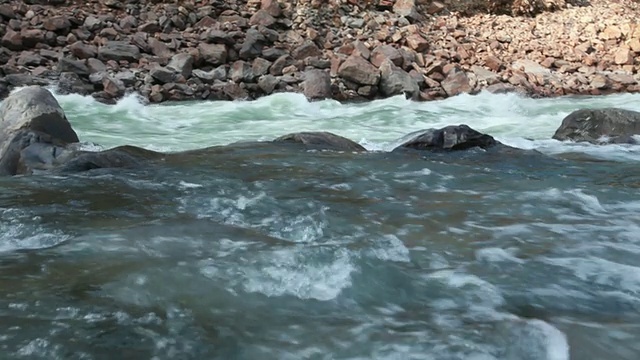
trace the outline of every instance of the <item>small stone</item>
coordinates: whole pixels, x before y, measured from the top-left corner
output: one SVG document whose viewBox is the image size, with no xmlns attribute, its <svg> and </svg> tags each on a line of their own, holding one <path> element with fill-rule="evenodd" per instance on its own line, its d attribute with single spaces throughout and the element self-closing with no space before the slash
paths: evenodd
<svg viewBox="0 0 640 360">
<path fill-rule="evenodd" d="M 346 80 L 362 85 L 377 85 L 380 78 L 380 71 L 372 64 L 360 56 L 350 56 L 340 66 L 338 70 L 338 75 Z"/>
<path fill-rule="evenodd" d="M 410 35 L 406 38 L 407 45 L 412 49 L 418 52 L 423 52 L 425 51 L 429 48 L 429 44 L 427 40 L 419 34 L 415 33 Z"/>
<path fill-rule="evenodd" d="M 320 70 L 315 69 L 309 70 L 304 73 L 304 82 L 302 83 L 304 95 L 310 100 L 314 100 L 331 98 L 331 78 L 328 72 Z"/>
<path fill-rule="evenodd" d="M 622 65 L 632 65 L 634 62 L 634 56 L 633 54 L 629 49 L 625 48 L 620 48 L 615 52 L 614 59 L 615 64 Z"/>
</svg>

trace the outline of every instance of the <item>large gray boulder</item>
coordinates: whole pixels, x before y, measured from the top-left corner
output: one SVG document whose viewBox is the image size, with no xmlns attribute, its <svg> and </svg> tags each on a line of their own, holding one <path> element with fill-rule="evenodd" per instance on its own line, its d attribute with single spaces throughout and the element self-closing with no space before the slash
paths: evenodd
<svg viewBox="0 0 640 360">
<path fill-rule="evenodd" d="M 301 144 L 307 148 L 319 150 L 353 151 L 367 151 L 364 147 L 357 143 L 349 139 L 329 132 L 300 132 L 285 135 L 275 139 L 273 142 L 280 143 Z"/>
<path fill-rule="evenodd" d="M 78 136 L 72 128 L 58 102 L 48 90 L 38 86 L 29 86 L 13 93 L 3 101 L 0 107 L 0 174 L 15 175 L 20 167 L 20 158 L 23 150 L 37 143 L 41 151 L 51 151 L 55 154 L 55 148 L 63 149 L 67 144 L 78 142 Z"/>
<path fill-rule="evenodd" d="M 640 135 L 640 112 L 633 111 L 615 108 L 604 108 L 602 109 L 582 109 L 573 112 L 563 119 L 562 123 L 553 136 L 554 139 L 563 141 L 568 140 L 579 142 L 602 143 L 634 143 L 638 142 L 632 137 L 635 135 Z"/>
<path fill-rule="evenodd" d="M 448 126 L 440 129 L 429 129 L 417 131 L 407 135 L 402 139 L 402 144 L 395 148 L 394 151 L 411 149 L 436 152 L 441 151 L 448 151 L 465 150 L 473 148 L 489 149 L 502 144 L 489 135 L 481 133 L 473 129 L 465 124 Z"/>
</svg>

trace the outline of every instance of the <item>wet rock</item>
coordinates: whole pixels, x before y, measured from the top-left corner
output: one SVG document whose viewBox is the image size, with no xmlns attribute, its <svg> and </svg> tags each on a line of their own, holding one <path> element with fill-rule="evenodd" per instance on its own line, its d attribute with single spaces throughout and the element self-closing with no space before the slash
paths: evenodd
<svg viewBox="0 0 640 360">
<path fill-rule="evenodd" d="M 314 69 L 312 70 L 308 70 L 304 73 L 303 90 L 304 95 L 310 100 L 318 100 L 331 98 L 332 93 L 331 90 L 331 78 L 328 72 L 320 70 Z"/>
<path fill-rule="evenodd" d="M 300 144 L 305 146 L 307 148 L 319 150 L 351 151 L 361 152 L 366 150 L 363 146 L 349 139 L 329 132 L 301 132 L 284 135 L 272 141 L 278 143 Z"/>
<path fill-rule="evenodd" d="M 470 83 L 470 81 L 466 73 L 459 69 L 453 69 L 449 71 L 445 79 L 441 83 L 442 88 L 443 88 L 448 96 L 454 96 L 463 93 L 470 93 L 473 89 Z"/>
<path fill-rule="evenodd" d="M 258 80 L 258 85 L 262 91 L 266 94 L 272 94 L 279 83 L 279 79 L 274 76 L 270 74 L 266 74 L 268 75 L 261 76 Z"/>
<path fill-rule="evenodd" d="M 602 143 L 638 143 L 632 136 L 640 134 L 640 112 L 615 108 L 606 108 L 602 109 L 586 109 L 576 110 L 563 119 L 562 123 L 553 136 L 554 139 L 563 141 L 568 140 L 579 142 Z"/>
<path fill-rule="evenodd" d="M 125 61 L 133 62 L 137 61 L 140 57 L 140 51 L 138 47 L 125 42 L 119 41 L 108 41 L 106 44 L 98 49 L 98 59 L 105 61 L 111 60 L 118 61 L 124 60 Z"/>
<path fill-rule="evenodd" d="M 49 91 L 39 86 L 30 86 L 15 92 L 5 99 L 0 106 L 0 175 L 15 175 L 18 171 L 21 151 L 33 143 L 38 142 L 42 139 L 55 139 L 62 144 L 79 142 L 76 132 L 72 128 L 59 104 Z"/>
<path fill-rule="evenodd" d="M 473 129 L 465 124 L 448 126 L 440 129 L 430 129 L 418 131 L 410 134 L 404 137 L 405 141 L 393 151 L 409 149 L 427 151 L 450 151 L 465 150 L 473 148 L 477 148 L 488 149 L 501 144 L 489 135 L 481 133 Z"/>
<path fill-rule="evenodd" d="M 111 98 L 119 98 L 125 95 L 126 87 L 123 81 L 115 77 L 105 76 L 102 81 L 103 88 L 105 93 Z"/>
<path fill-rule="evenodd" d="M 347 80 L 362 85 L 377 85 L 380 78 L 380 73 L 378 69 L 369 62 L 360 56 L 349 56 L 340 66 L 338 70 L 338 75 Z"/>
</svg>

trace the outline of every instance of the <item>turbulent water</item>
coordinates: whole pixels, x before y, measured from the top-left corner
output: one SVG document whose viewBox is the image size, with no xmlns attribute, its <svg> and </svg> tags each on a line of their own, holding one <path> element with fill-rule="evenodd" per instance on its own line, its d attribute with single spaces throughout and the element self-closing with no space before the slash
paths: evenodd
<svg viewBox="0 0 640 360">
<path fill-rule="evenodd" d="M 82 174 L 1 178 L 0 188 L 0 359 L 334 359 L 605 360 L 640 359 L 640 146 L 564 144 L 549 139 L 564 116 L 577 108 L 615 106 L 640 111 L 639 95 L 533 100 L 510 95 L 461 96 L 438 102 L 414 103 L 398 98 L 345 106 L 332 101 L 309 103 L 300 95 L 281 94 L 250 102 L 203 102 L 145 106 L 132 96 L 111 107 L 77 96 L 57 96 L 82 140 L 108 147 L 125 144 L 172 152 L 248 140 L 268 140 L 292 131 L 326 130 L 354 139 L 375 152 L 362 154 L 287 150 L 264 147 L 224 148 L 137 170 L 98 170 Z M 389 153 L 402 135 L 419 129 L 465 123 L 510 145 L 541 151 L 504 156 L 479 152 L 419 156 Z"/>
</svg>

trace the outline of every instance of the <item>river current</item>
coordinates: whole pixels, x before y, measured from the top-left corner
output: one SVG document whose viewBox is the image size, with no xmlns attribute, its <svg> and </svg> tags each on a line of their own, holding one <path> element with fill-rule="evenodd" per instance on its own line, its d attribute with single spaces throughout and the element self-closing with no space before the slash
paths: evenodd
<svg viewBox="0 0 640 360">
<path fill-rule="evenodd" d="M 638 360 L 640 348 L 640 146 L 570 144 L 549 139 L 565 115 L 579 108 L 613 106 L 640 111 L 640 96 L 627 94 L 587 98 L 526 99 L 513 94 L 484 94 L 464 95 L 437 102 L 413 103 L 400 97 L 360 104 L 340 104 L 334 101 L 308 102 L 301 95 L 280 94 L 249 102 L 201 102 L 143 106 L 134 95 L 111 107 L 77 95 L 56 96 L 81 139 L 97 149 L 132 144 L 159 151 L 175 152 L 243 141 L 268 140 L 294 131 L 325 130 L 353 139 L 373 151 L 366 153 L 296 150 L 259 146 L 219 147 L 205 153 L 186 155 L 166 164 L 126 170 L 97 170 L 76 174 L 0 178 L 0 359 L 299 359 Z M 475 151 L 447 154 L 390 154 L 402 136 L 415 130 L 464 123 L 509 145 L 542 153 L 499 155 Z"/>
</svg>

